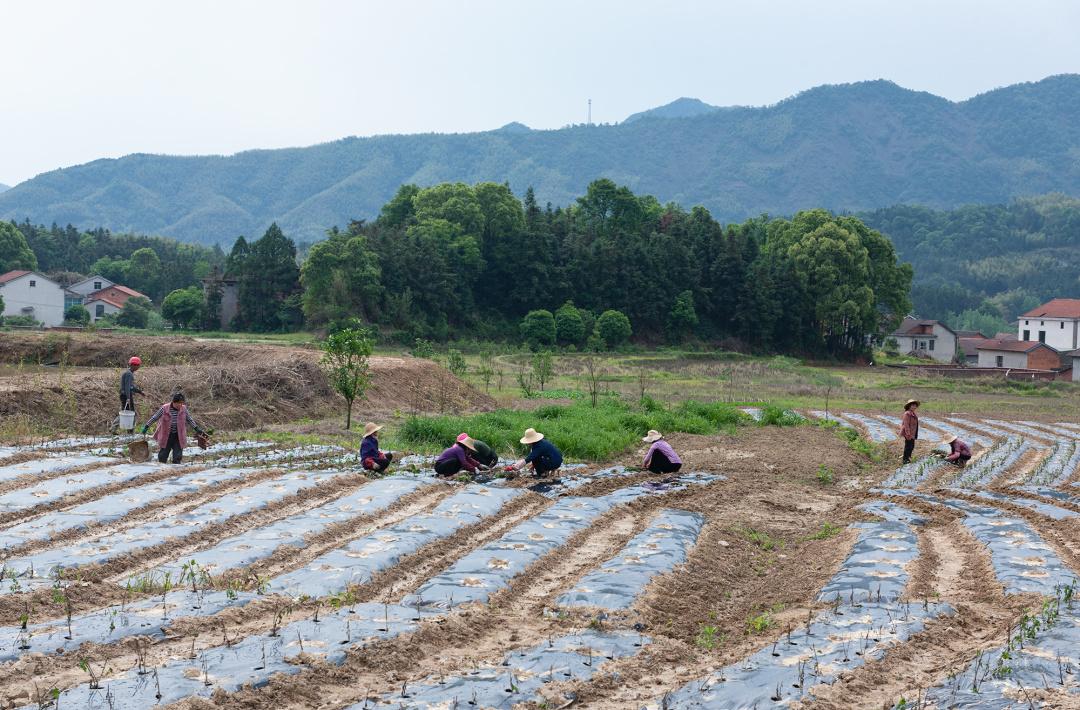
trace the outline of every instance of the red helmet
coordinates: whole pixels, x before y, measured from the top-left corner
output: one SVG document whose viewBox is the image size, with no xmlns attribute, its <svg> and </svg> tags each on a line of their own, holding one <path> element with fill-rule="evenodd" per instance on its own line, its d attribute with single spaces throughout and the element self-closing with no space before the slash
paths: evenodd
<svg viewBox="0 0 1080 710">
<path fill-rule="evenodd" d="M 134 356 L 129 359 L 129 365 L 134 366 L 141 366 L 142 363 L 140 358 L 138 356 Z"/>
</svg>

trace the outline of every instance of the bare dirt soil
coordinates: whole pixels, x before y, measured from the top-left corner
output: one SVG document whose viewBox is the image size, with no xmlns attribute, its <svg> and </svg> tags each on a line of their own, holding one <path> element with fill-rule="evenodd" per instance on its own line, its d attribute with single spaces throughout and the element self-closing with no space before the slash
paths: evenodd
<svg viewBox="0 0 1080 710">
<path fill-rule="evenodd" d="M 83 433 L 101 433 L 119 408 L 119 377 L 130 355 L 140 355 L 144 364 L 137 375 L 137 384 L 148 394 L 138 399 L 139 418 L 146 418 L 175 391 L 184 391 L 194 415 L 216 428 L 239 429 L 341 414 L 345 402 L 332 390 L 319 366 L 320 352 L 310 348 L 203 341 L 181 336 L 159 337 L 100 334 L 63 334 L 6 334 L 0 340 L 0 364 L 8 364 L 11 374 L 0 378 L 0 419 L 25 421 L 30 431 L 50 430 Z M 403 357 L 371 357 L 373 382 L 364 405 L 368 413 L 398 410 L 424 412 L 489 409 L 494 401 L 428 360 Z M 34 365 L 20 374 L 18 364 Z M 44 370 L 37 365 L 56 365 Z"/>
</svg>

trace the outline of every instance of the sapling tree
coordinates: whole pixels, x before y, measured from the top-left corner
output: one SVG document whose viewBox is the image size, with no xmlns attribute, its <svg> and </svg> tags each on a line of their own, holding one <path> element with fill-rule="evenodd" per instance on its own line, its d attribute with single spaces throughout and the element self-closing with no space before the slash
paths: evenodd
<svg viewBox="0 0 1080 710">
<path fill-rule="evenodd" d="M 490 385 L 496 374 L 494 366 L 494 358 L 491 350 L 486 349 L 479 355 L 479 364 L 476 370 L 476 374 L 484 384 L 486 393 L 490 392 Z"/>
<path fill-rule="evenodd" d="M 546 383 L 550 381 L 554 375 L 553 359 L 550 351 L 545 350 L 535 353 L 532 359 L 532 371 L 540 390 L 543 391 Z"/>
<path fill-rule="evenodd" d="M 603 374 L 603 369 L 599 366 L 596 356 L 590 356 L 585 358 L 584 366 L 586 378 L 586 383 L 588 394 L 589 392 L 592 407 L 596 408 L 601 386 L 601 381 Z"/>
<path fill-rule="evenodd" d="M 456 349 L 450 349 L 448 352 L 446 365 L 448 370 L 457 377 L 461 378 L 468 372 L 468 366 L 462 353 Z"/>
<path fill-rule="evenodd" d="M 323 357 L 321 363 L 330 381 L 331 385 L 347 402 L 346 429 L 351 429 L 351 416 L 354 400 L 363 398 L 371 382 L 371 377 L 368 359 L 372 352 L 373 344 L 369 332 L 360 326 L 340 330 L 328 336 L 323 345 Z"/>
<path fill-rule="evenodd" d="M 516 378 L 523 397 L 527 399 L 532 398 L 534 394 L 534 373 L 523 359 L 519 364 Z"/>
</svg>

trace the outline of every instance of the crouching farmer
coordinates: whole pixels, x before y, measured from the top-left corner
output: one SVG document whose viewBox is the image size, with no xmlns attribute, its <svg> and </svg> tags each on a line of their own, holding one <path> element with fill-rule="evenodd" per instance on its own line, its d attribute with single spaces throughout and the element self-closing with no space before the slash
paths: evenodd
<svg viewBox="0 0 1080 710">
<path fill-rule="evenodd" d="M 459 435 L 455 444 L 443 451 L 436 460 L 434 467 L 436 475 L 440 477 L 448 477 L 453 476 L 464 470 L 471 474 L 476 472 L 480 464 L 472 457 L 475 451 L 473 441 L 465 434 Z"/>
<path fill-rule="evenodd" d="M 559 469 L 563 462 L 562 452 L 541 434 L 530 427 L 525 431 L 524 436 L 520 439 L 521 443 L 529 446 L 530 450 L 524 459 L 518 461 L 513 468 L 520 470 L 527 466 L 532 468 L 535 477 L 539 478 Z"/>
<path fill-rule="evenodd" d="M 144 436 L 152 424 L 158 422 L 154 437 L 159 446 L 158 461 L 165 464 L 171 451 L 173 464 L 178 464 L 182 462 L 183 449 L 188 441 L 186 434 L 188 425 L 200 436 L 206 436 L 206 433 L 190 415 L 185 404 L 185 396 L 181 393 L 175 393 L 170 403 L 163 404 L 159 409 L 146 423 L 141 430 Z"/>
<path fill-rule="evenodd" d="M 655 430 L 650 430 L 642 440 L 651 445 L 643 460 L 643 467 L 656 474 L 662 474 L 678 472 L 682 465 L 681 459 L 660 433 Z"/>
<path fill-rule="evenodd" d="M 480 464 L 481 468 L 486 468 L 490 469 L 498 463 L 498 453 L 487 443 L 469 436 L 465 432 L 458 436 L 458 441 L 465 439 L 469 440 L 472 445 L 472 457 Z"/>
<path fill-rule="evenodd" d="M 381 472 L 385 471 L 392 461 L 394 455 L 389 452 L 384 452 L 379 449 L 377 433 L 381 430 L 382 426 L 369 422 L 365 425 L 360 450 L 360 454 L 363 468 L 368 471 Z"/>
<path fill-rule="evenodd" d="M 956 437 L 955 435 L 948 435 L 943 442 L 950 445 L 950 454 L 945 457 L 945 460 L 963 469 L 972 456 L 972 453 L 969 445 Z"/>
</svg>

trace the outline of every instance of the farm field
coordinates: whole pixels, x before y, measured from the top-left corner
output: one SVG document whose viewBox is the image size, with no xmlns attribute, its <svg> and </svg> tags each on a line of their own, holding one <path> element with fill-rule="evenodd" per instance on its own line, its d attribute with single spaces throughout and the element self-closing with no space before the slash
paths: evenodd
<svg viewBox="0 0 1080 710">
<path fill-rule="evenodd" d="M 208 418 L 250 430 L 205 450 L 190 449 L 183 465 L 133 464 L 122 459 L 124 441 L 83 430 L 10 430 L 0 441 L 0 539 L 4 544 L 0 610 L 1 707 L 355 708 L 496 707 L 685 708 L 1078 707 L 1080 631 L 1080 428 L 1076 418 L 1039 407 L 1048 398 L 1069 403 L 1068 393 L 1008 395 L 1033 406 L 945 409 L 946 394 L 930 387 L 916 462 L 898 467 L 895 402 L 909 391 L 890 392 L 892 406 L 849 406 L 851 385 L 838 385 L 840 405 L 804 393 L 798 416 L 770 425 L 776 409 L 740 395 L 738 427 L 721 432 L 669 434 L 685 466 L 669 477 L 641 472 L 637 446 L 599 460 L 575 460 L 556 480 L 500 479 L 477 483 L 435 480 L 428 446 L 406 451 L 386 477 L 367 477 L 358 465 L 355 436 L 265 398 L 258 409 L 268 422 L 247 421 L 233 397 L 195 380 Z M 388 374 L 371 409 L 391 418 L 388 443 L 406 440 L 394 408 L 427 412 L 489 410 L 495 402 L 427 365 L 387 358 L 379 364 Z M 214 354 L 145 371 L 155 385 L 185 368 L 304 367 L 303 361 L 264 351 L 268 361 L 210 361 Z M 972 442 L 976 457 L 962 470 L 926 455 L 947 432 Z M 779 364 L 773 388 L 801 387 L 802 366 Z M 79 377 L 99 377 L 101 366 L 87 360 Z M 427 377 L 423 388 L 401 385 L 419 372 Z M 444 409 L 443 388 L 459 399 Z"/>
</svg>

